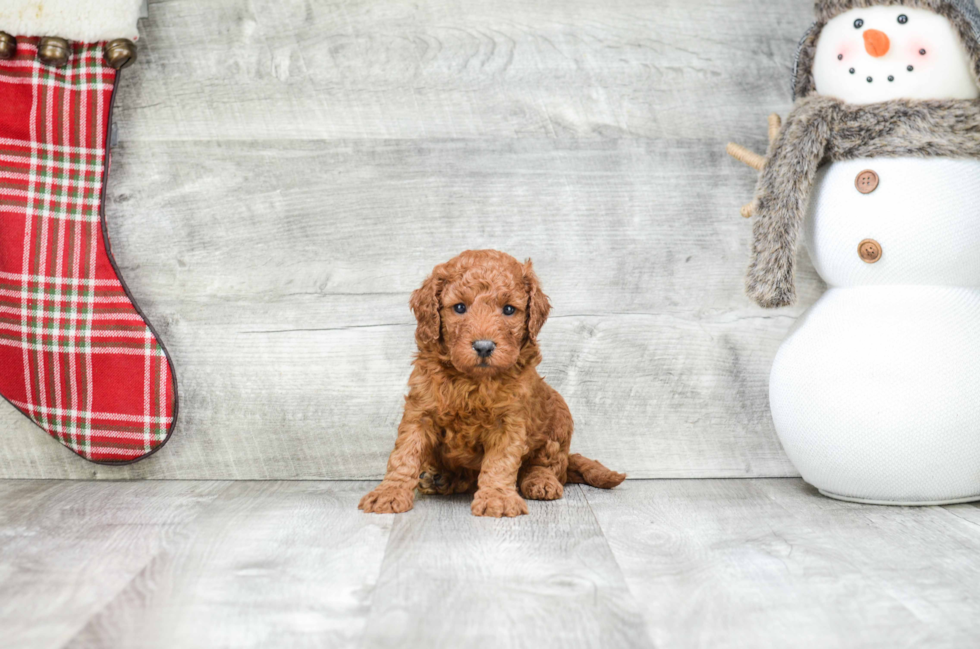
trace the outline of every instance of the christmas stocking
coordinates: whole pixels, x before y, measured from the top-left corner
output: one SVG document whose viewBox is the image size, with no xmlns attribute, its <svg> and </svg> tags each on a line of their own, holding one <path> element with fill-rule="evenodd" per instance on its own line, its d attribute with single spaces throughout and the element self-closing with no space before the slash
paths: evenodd
<svg viewBox="0 0 980 649">
<path fill-rule="evenodd" d="M 119 71 L 135 59 L 135 39 L 140 0 L 3 0 L 0 10 L 0 395 L 69 449 L 87 459 L 101 463 L 127 463 L 146 457 L 166 443 L 176 421 L 177 395 L 173 369 L 167 353 L 131 297 L 111 256 L 104 212 L 104 195 L 110 160 L 107 137 Z"/>
</svg>

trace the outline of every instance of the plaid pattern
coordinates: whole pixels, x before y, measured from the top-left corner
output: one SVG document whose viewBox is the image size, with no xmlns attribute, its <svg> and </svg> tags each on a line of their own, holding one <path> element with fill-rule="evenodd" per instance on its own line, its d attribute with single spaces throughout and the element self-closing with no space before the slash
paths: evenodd
<svg viewBox="0 0 980 649">
<path fill-rule="evenodd" d="M 104 177 L 107 170 L 107 131 L 116 71 L 104 64 L 101 44 L 74 44 L 70 64 L 60 70 L 36 62 L 37 38 L 19 38 L 16 58 L 0 62 L 0 394 L 60 442 L 86 459 L 101 462 L 124 462 L 139 459 L 165 443 L 175 419 L 175 384 L 165 352 L 130 300 L 110 260 L 102 232 L 101 206 Z"/>
</svg>

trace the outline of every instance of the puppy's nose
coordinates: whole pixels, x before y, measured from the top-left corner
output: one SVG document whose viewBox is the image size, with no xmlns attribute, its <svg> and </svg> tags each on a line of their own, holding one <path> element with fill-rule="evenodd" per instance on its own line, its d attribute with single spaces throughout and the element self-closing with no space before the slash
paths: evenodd
<svg viewBox="0 0 980 649">
<path fill-rule="evenodd" d="M 473 348 L 477 353 L 480 358 L 487 358 L 491 356 L 496 346 L 494 342 L 490 340 L 478 340 L 472 343 Z"/>
</svg>

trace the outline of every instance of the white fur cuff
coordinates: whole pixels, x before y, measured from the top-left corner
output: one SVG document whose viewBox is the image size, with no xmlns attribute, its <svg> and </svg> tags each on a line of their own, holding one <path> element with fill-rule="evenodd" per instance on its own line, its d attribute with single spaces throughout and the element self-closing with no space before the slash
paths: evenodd
<svg viewBox="0 0 980 649">
<path fill-rule="evenodd" d="M 0 30 L 15 36 L 55 36 L 73 41 L 94 42 L 119 38 L 135 39 L 138 33 L 137 29 L 141 0 L 1 0 L 0 5 Z"/>
</svg>

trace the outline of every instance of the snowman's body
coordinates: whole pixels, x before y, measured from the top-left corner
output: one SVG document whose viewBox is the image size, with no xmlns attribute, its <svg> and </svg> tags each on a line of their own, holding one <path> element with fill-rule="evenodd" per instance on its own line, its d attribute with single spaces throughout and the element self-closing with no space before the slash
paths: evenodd
<svg viewBox="0 0 980 649">
<path fill-rule="evenodd" d="M 829 496 L 868 502 L 916 504 L 980 500 L 980 159 L 882 157 L 834 162 L 819 170 L 805 220 L 805 244 L 815 268 L 830 288 L 800 319 L 777 354 L 771 374 L 770 399 L 774 422 L 784 448 L 805 479 Z M 976 99 L 980 94 L 967 53 L 948 20 L 934 12 L 897 5 L 857 8 L 838 15 L 824 26 L 812 64 L 816 91 L 855 105 L 896 99 Z M 868 240 L 874 248 L 860 250 Z"/>
<path fill-rule="evenodd" d="M 805 479 L 829 495 L 866 501 L 926 503 L 980 499 L 980 160 L 882 158 L 836 162 L 821 169 L 811 198 L 806 224 L 806 245 L 815 267 L 830 289 L 799 321 L 775 357 L 769 395 L 774 421 L 786 451 Z M 868 263 L 860 257 L 857 244 L 867 238 L 877 241 L 883 253 L 876 263 Z M 876 172 L 879 187 L 866 195 L 857 190 L 854 180 L 867 169 Z"/>
</svg>

